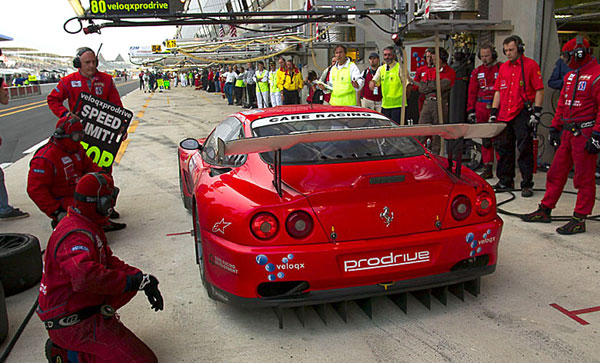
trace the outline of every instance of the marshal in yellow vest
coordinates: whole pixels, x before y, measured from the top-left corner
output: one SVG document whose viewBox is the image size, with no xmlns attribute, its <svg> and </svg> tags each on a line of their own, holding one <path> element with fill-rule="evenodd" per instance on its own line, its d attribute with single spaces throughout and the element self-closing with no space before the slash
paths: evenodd
<svg viewBox="0 0 600 363">
<path fill-rule="evenodd" d="M 388 71 L 385 65 L 380 66 L 381 83 L 382 89 L 382 108 L 386 108 L 386 109 L 402 107 L 402 97 L 403 89 L 402 82 L 399 76 L 399 69 L 400 65 L 397 61 L 395 65 Z M 403 105 L 406 106 L 407 102 Z"/>
<path fill-rule="evenodd" d="M 350 66 L 354 63 L 349 61 L 346 66 L 340 69 L 336 66 L 332 67 L 330 74 L 330 78 L 333 85 L 333 89 L 331 94 L 330 105 L 335 105 L 356 106 L 356 91 L 352 85 L 350 70 Z"/>
</svg>

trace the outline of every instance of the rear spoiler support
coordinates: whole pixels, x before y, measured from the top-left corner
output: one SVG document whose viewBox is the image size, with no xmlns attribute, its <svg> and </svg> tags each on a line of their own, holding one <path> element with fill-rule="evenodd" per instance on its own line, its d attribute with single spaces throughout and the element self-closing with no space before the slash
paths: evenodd
<svg viewBox="0 0 600 363">
<path fill-rule="evenodd" d="M 461 176 L 462 161 L 464 146 L 464 137 L 459 137 L 454 147 L 448 150 L 448 171 L 452 173 L 453 163 L 456 157 L 456 168 L 454 173 L 459 179 Z"/>
<path fill-rule="evenodd" d="M 273 184 L 280 198 L 282 197 L 282 175 L 281 166 L 282 149 L 280 148 L 275 150 L 274 151 L 273 165 L 274 173 L 274 177 Z"/>
</svg>

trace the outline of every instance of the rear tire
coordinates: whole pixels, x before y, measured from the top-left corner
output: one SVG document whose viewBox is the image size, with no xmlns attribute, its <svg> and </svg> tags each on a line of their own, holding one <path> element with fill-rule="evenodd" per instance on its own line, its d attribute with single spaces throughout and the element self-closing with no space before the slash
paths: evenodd
<svg viewBox="0 0 600 363">
<path fill-rule="evenodd" d="M 8 316 L 6 307 L 3 287 L 0 281 L 0 345 L 2 344 L 8 335 Z"/>
<path fill-rule="evenodd" d="M 178 161 L 179 169 L 179 181 L 181 197 L 183 202 L 184 207 L 188 210 L 191 210 L 192 206 L 192 202 L 191 198 L 186 196 L 184 192 L 185 185 L 184 184 L 183 170 L 181 168 L 181 160 Z"/>
<path fill-rule="evenodd" d="M 211 299 L 215 299 L 212 292 L 212 288 L 206 280 L 205 273 L 205 262 L 202 243 L 201 234 L 201 227 L 199 223 L 197 212 L 197 207 L 194 201 L 192 205 L 194 241 L 195 247 L 195 252 L 196 262 L 199 266 L 199 270 L 202 283 L 207 292 L 207 294 Z"/>
<path fill-rule="evenodd" d="M 34 286 L 41 280 L 42 274 L 42 260 L 39 240 L 35 236 L 27 234 L 11 233 L 0 233 L 0 281 L 4 288 L 4 292 L 6 297 L 22 292 Z"/>
</svg>

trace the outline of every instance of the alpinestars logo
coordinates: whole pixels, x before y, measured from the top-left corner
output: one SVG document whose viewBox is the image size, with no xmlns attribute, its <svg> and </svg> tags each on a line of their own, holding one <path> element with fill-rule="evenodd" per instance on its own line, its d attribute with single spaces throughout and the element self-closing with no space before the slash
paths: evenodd
<svg viewBox="0 0 600 363">
<path fill-rule="evenodd" d="M 385 268 L 426 262 L 430 261 L 430 252 L 426 250 L 424 251 L 420 251 L 395 254 L 391 252 L 386 256 L 366 258 L 355 260 L 348 260 L 344 261 L 344 271 L 347 272 L 375 269 Z"/>
</svg>

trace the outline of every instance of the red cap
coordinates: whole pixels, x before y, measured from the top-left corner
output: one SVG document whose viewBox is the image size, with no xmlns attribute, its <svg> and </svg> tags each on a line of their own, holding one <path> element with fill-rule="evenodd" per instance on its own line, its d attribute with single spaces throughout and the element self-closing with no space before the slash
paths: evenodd
<svg viewBox="0 0 600 363">
<path fill-rule="evenodd" d="M 60 126 L 63 130 L 65 135 L 69 135 L 73 133 L 74 132 L 83 132 L 83 127 L 82 123 L 78 120 L 69 116 L 62 116 L 58 121 L 56 125 L 57 130 Z"/>
</svg>

